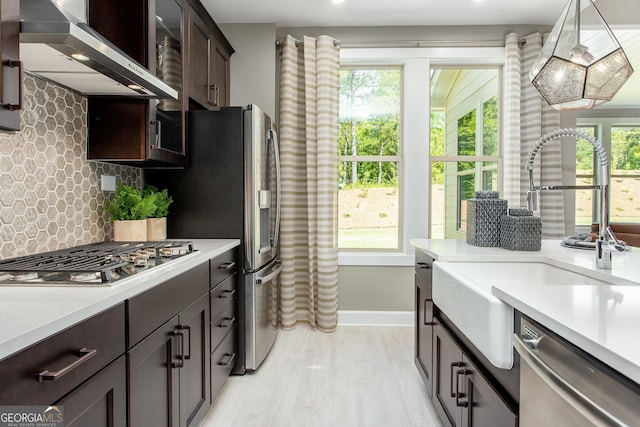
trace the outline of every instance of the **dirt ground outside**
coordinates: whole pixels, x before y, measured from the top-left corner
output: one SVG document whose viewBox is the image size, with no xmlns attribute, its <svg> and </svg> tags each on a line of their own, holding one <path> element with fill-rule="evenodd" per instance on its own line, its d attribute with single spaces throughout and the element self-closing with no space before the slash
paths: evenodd
<svg viewBox="0 0 640 427">
<path fill-rule="evenodd" d="M 364 248 L 369 247 L 397 247 L 398 222 L 400 201 L 397 188 L 382 188 L 339 190 L 338 220 L 340 247 Z M 640 222 L 640 178 L 631 177 L 627 178 L 612 178 L 610 190 L 611 197 L 610 216 L 612 222 Z M 442 233 L 444 221 L 444 191 L 442 185 L 432 185 L 432 201 L 431 217 L 432 225 L 432 235 L 437 238 Z M 598 195 L 591 190 L 579 190 L 576 195 L 577 225 L 591 224 L 592 199 Z M 580 185 L 589 185 L 590 181 L 582 179 L 576 183 Z"/>
</svg>

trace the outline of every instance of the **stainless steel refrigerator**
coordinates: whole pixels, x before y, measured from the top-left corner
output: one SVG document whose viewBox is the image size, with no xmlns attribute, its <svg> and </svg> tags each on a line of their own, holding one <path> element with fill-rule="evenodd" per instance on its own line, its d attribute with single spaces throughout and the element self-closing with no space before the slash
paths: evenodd
<svg viewBox="0 0 640 427">
<path fill-rule="evenodd" d="M 239 257 L 243 267 L 243 277 L 239 284 L 239 361 L 234 372 L 239 373 L 258 368 L 272 347 L 277 335 L 277 287 L 281 266 L 278 256 L 278 239 L 280 219 L 280 171 L 277 133 L 270 117 L 254 104 L 243 107 L 228 107 L 213 111 L 192 111 L 187 113 L 188 142 L 190 165 L 182 170 L 147 169 L 144 173 L 145 182 L 168 190 L 174 200 L 167 222 L 167 233 L 170 238 L 238 238 L 242 241 Z"/>
</svg>

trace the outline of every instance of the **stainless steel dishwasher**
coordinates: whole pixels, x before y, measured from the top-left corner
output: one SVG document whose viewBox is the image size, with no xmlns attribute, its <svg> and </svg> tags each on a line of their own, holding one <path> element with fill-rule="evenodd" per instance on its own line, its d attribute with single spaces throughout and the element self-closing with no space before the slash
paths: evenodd
<svg viewBox="0 0 640 427">
<path fill-rule="evenodd" d="M 640 426 L 640 386 L 563 340 L 539 325 L 522 318 L 520 335 L 514 335 L 514 346 L 521 356 L 520 387 L 520 427 L 562 426 L 567 427 L 614 426 Z"/>
</svg>

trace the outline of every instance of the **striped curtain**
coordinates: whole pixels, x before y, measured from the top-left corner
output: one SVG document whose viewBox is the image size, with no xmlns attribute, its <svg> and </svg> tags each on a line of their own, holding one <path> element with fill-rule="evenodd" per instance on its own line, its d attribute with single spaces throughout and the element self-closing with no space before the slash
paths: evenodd
<svg viewBox="0 0 640 427">
<path fill-rule="evenodd" d="M 560 124 L 559 112 L 551 108 L 539 94 L 530 81 L 528 74 L 543 44 L 542 34 L 536 33 L 520 39 L 514 32 L 506 37 L 506 58 L 504 75 L 505 89 L 504 174 L 504 196 L 512 207 L 526 206 L 526 195 L 528 188 L 528 173 L 525 168 L 527 154 L 536 141 L 546 133 L 559 128 Z M 559 191 L 542 192 L 539 204 L 543 238 L 557 238 L 565 236 L 563 194 Z M 562 181 L 562 146 L 558 141 L 546 145 L 536 156 L 534 176 L 537 185 L 560 185 Z"/>
<path fill-rule="evenodd" d="M 280 278 L 279 318 L 282 329 L 293 329 L 299 323 L 307 324 L 322 331 L 329 332 L 336 330 L 338 301 L 337 202 L 337 181 L 339 69 L 339 49 L 334 44 L 334 39 L 324 35 L 318 38 L 305 37 L 301 43 L 288 35 L 283 42 L 280 93 L 280 124 L 282 183 L 282 215 L 280 237 L 280 250 L 283 268 Z"/>
</svg>

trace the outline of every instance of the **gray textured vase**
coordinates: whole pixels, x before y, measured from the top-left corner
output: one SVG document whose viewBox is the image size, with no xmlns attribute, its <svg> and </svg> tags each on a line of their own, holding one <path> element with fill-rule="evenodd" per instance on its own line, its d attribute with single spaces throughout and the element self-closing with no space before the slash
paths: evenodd
<svg viewBox="0 0 640 427">
<path fill-rule="evenodd" d="M 467 228 L 466 239 L 467 243 L 475 246 L 490 247 L 500 247 L 500 219 L 507 214 L 507 201 L 499 198 L 499 193 L 496 191 L 475 191 L 475 198 L 467 200 Z"/>
<path fill-rule="evenodd" d="M 508 209 L 508 215 L 502 216 L 501 223 L 500 246 L 506 249 L 524 251 L 537 251 L 541 250 L 541 218 L 533 215 L 532 211 L 525 209 Z"/>
</svg>

